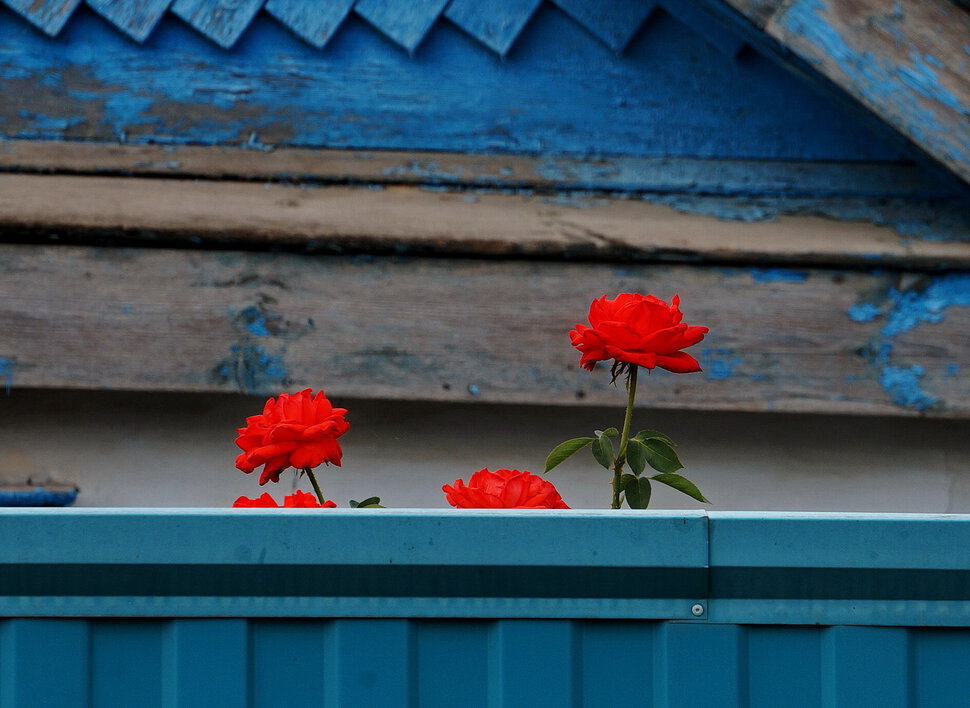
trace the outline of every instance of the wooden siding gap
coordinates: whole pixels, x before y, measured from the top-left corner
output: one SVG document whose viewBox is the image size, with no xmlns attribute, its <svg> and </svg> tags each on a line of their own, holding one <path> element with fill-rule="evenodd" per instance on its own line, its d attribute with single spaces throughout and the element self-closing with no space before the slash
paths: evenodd
<svg viewBox="0 0 970 708">
<path fill-rule="evenodd" d="M 396 3 L 385 0 L 357 0 L 354 11 L 380 31 L 409 52 L 413 53 L 439 17 L 449 0 L 400 0 Z"/>
<path fill-rule="evenodd" d="M 658 5 L 658 0 L 617 0 L 607 4 L 591 3 L 586 0 L 554 0 L 555 4 L 608 46 L 616 52 L 620 52 L 624 49 L 641 26 Z"/>
<path fill-rule="evenodd" d="M 231 48 L 247 28 L 263 4 L 265 0 L 175 0 L 171 8 L 173 12 L 194 28 L 225 49 Z"/>
<path fill-rule="evenodd" d="M 305 41 L 318 49 L 322 49 L 337 31 L 353 7 L 356 0 L 330 0 L 324 4 L 316 0 L 268 0 L 264 7 L 267 12 Z"/>
<path fill-rule="evenodd" d="M 164 15 L 173 0 L 86 0 L 87 5 L 130 37 L 140 43 L 144 42 Z"/>
<path fill-rule="evenodd" d="M 3 0 L 6 4 L 36 27 L 49 36 L 54 36 L 58 34 L 74 12 L 81 0 Z"/>
<path fill-rule="evenodd" d="M 494 0 L 488 3 L 482 3 L 477 0 L 452 0 L 445 13 L 446 17 L 469 34 L 503 57 L 507 54 L 515 40 L 541 4 L 542 0 Z"/>
</svg>

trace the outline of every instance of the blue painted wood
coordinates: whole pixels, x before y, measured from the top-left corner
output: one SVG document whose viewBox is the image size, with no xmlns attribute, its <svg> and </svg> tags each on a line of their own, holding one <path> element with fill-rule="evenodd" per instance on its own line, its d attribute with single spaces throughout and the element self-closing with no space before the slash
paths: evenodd
<svg viewBox="0 0 970 708">
<path fill-rule="evenodd" d="M 138 42 L 143 42 L 150 34 L 172 3 L 172 0 L 86 0 L 86 3 L 102 16 Z"/>
<path fill-rule="evenodd" d="M 586 0 L 554 0 L 555 4 L 583 25 L 593 34 L 604 42 L 612 49 L 618 52 L 624 49 L 638 30 L 658 5 L 657 0 L 616 0 L 610 3 L 591 3 Z"/>
<path fill-rule="evenodd" d="M 728 56 L 733 57 L 746 45 L 745 39 L 732 31 L 723 23 L 719 22 L 698 6 L 691 3 L 677 2 L 666 2 L 664 6 L 664 10 L 686 25 L 693 31 Z"/>
<path fill-rule="evenodd" d="M 81 0 L 3 0 L 4 3 L 16 11 L 32 24 L 51 36 L 58 34 L 69 19 Z"/>
<path fill-rule="evenodd" d="M 322 3 L 317 0 L 267 0 L 264 7 L 266 11 L 290 29 L 298 36 L 313 46 L 319 49 L 324 47 L 339 28 L 353 7 L 356 0 L 330 0 Z"/>
<path fill-rule="evenodd" d="M 476 0 L 452 0 L 445 12 L 446 17 L 495 52 L 503 56 L 507 53 L 522 30 L 532 17 L 542 0 L 497 0 L 487 3 L 481 3 Z"/>
<path fill-rule="evenodd" d="M 197 30 L 224 48 L 231 48 L 247 28 L 265 0 L 175 0 L 172 5 L 172 11 Z"/>
<path fill-rule="evenodd" d="M 421 45 L 420 59 L 412 59 L 353 14 L 320 54 L 263 13 L 255 18 L 242 40 L 228 54 L 169 16 L 163 19 L 144 47 L 137 46 L 82 6 L 56 41 L 28 31 L 12 12 L 0 17 L 0 78 L 9 88 L 9 100 L 0 105 L 0 134 L 8 138 L 54 138 L 136 143 L 257 145 L 470 152 L 538 153 L 543 155 L 669 157 L 899 162 L 909 154 L 787 75 L 771 61 L 754 53 L 734 62 L 675 19 L 660 12 L 619 56 L 557 8 L 543 5 L 533 17 L 513 56 L 501 62 L 448 22 L 438 22 Z M 111 56 L 111 62 L 94 61 L 97 56 Z"/>
<path fill-rule="evenodd" d="M 410 52 L 414 51 L 422 41 L 450 0 L 400 0 L 396 2 L 385 0 L 357 0 L 355 7 L 356 12 L 394 41 Z"/>
</svg>

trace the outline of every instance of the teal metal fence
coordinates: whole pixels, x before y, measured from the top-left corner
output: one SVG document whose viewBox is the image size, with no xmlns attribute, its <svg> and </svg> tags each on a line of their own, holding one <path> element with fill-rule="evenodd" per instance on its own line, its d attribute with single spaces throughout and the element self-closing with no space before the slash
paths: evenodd
<svg viewBox="0 0 970 708">
<path fill-rule="evenodd" d="M 0 702 L 0 706 L 696 706 L 961 706 L 970 704 L 962 671 L 970 662 L 970 516 L 737 514 L 646 512 L 560 512 L 152 510 L 36 510 L 0 511 Z"/>
</svg>

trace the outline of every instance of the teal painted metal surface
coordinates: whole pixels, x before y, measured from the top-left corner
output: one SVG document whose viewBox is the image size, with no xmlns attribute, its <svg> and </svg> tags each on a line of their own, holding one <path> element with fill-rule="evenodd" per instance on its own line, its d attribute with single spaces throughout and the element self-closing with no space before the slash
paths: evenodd
<svg viewBox="0 0 970 708">
<path fill-rule="evenodd" d="M 287 513 L 240 510 L 0 510 L 0 585 L 6 618 L 0 621 L 0 708 L 144 706 L 756 706 L 965 706 L 970 698 L 962 679 L 970 654 L 968 516 L 619 512 L 295 511 Z M 354 568 L 419 568 L 421 577 L 448 581 L 456 569 L 478 572 L 478 605 L 443 581 L 437 598 L 393 594 L 394 578 L 356 574 Z M 211 569 L 292 571 L 305 578 L 284 590 L 258 574 L 236 578 L 262 585 L 263 596 L 226 584 L 220 597 L 192 595 Z M 313 569 L 338 570 L 345 599 L 366 586 L 383 592 L 366 606 L 319 604 L 320 582 Z M 680 577 L 684 606 L 630 603 L 670 585 L 663 575 Z M 610 568 L 622 574 L 623 586 L 607 596 L 598 574 Z M 513 568 L 523 582 L 513 583 L 486 594 L 490 580 Z M 99 586 L 100 595 L 72 596 L 63 592 L 85 578 Z M 136 597 L 124 591 L 137 577 L 154 592 Z M 564 571 L 554 584 L 544 572 Z M 934 603 L 949 604 L 949 614 L 934 609 Z"/>
<path fill-rule="evenodd" d="M 536 620 L 322 619 L 296 621 L 269 619 L 207 619 L 129 620 L 125 619 L 0 619 L 0 708 L 70 707 L 83 708 L 178 706 L 183 707 L 362 706 L 481 707 L 646 706 L 688 708 L 696 706 L 782 708 L 789 706 L 859 708 L 863 706 L 963 707 L 970 698 L 962 677 L 970 655 L 970 630 L 896 627 L 757 626 L 646 621 Z"/>
</svg>

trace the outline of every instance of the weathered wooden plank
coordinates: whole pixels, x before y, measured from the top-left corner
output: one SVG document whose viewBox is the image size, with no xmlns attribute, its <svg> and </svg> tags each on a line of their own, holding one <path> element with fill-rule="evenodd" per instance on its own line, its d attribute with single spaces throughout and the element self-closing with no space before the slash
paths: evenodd
<svg viewBox="0 0 970 708">
<path fill-rule="evenodd" d="M 231 48 L 247 28 L 265 0 L 174 0 L 170 10 L 194 28 L 224 48 Z"/>
<path fill-rule="evenodd" d="M 343 22 L 356 0 L 330 0 L 322 4 L 316 0 L 266 0 L 265 10 L 307 42 L 319 49 L 324 47 Z"/>
<path fill-rule="evenodd" d="M 970 182 L 970 122 L 966 117 L 970 109 L 970 53 L 966 52 L 970 35 L 970 15 L 947 0 L 901 0 L 890 5 L 879 0 L 860 0 L 850 3 L 821 0 L 797 0 L 780 5 L 772 11 L 748 0 L 727 0 L 762 23 L 766 32 L 804 59 L 950 169 Z"/>
<path fill-rule="evenodd" d="M 149 36 L 168 8 L 173 0 L 86 0 L 86 3 L 102 16 L 138 42 L 142 42 Z"/>
<path fill-rule="evenodd" d="M 970 189 L 943 170 L 905 163 L 860 163 L 700 159 L 694 158 L 646 158 L 630 156 L 605 156 L 588 159 L 564 156 L 491 155 L 425 151 L 335 150 L 283 148 L 266 151 L 234 147 L 127 145 L 80 141 L 0 140 L 0 171 L 222 178 L 253 180 L 304 180 L 320 183 L 416 184 L 548 190 L 565 189 L 765 197 L 784 195 L 788 197 L 899 198 L 922 200 L 970 196 Z"/>
<path fill-rule="evenodd" d="M 102 388 L 273 393 L 305 386 L 323 387 L 336 397 L 616 405 L 622 394 L 608 384 L 608 371 L 581 371 L 566 332 L 585 315 L 590 300 L 606 292 L 645 291 L 668 297 L 680 293 L 688 322 L 707 325 L 712 332 L 695 351 L 706 372 L 680 376 L 658 371 L 643 382 L 642 404 L 663 407 L 951 416 L 970 416 L 970 380 L 964 369 L 970 344 L 970 275 L 907 276 L 886 272 L 806 270 L 791 271 L 658 265 L 573 264 L 548 262 L 330 257 L 283 254 L 6 245 L 0 248 L 0 358 L 10 363 L 13 387 Z"/>
<path fill-rule="evenodd" d="M 47 34 L 53 36 L 59 33 L 79 4 L 81 0 L 4 0 L 5 4 L 9 6 L 34 25 Z"/>
<path fill-rule="evenodd" d="M 624 49 L 643 23 L 658 5 L 658 0 L 616 0 L 610 3 L 591 3 L 584 0 L 554 0 L 555 4 L 583 25 L 612 49 L 618 52 Z"/>
<path fill-rule="evenodd" d="M 354 10 L 387 36 L 410 52 L 414 51 L 437 20 L 449 0 L 399 0 L 393 3 L 386 0 L 357 0 Z"/>
<path fill-rule="evenodd" d="M 633 199 L 581 198 L 519 194 L 453 192 L 406 187 L 372 188 L 330 187 L 309 188 L 291 185 L 29 175 L 0 175 L 0 226 L 7 239 L 45 240 L 49 234 L 81 240 L 115 238 L 136 243 L 161 238 L 186 245 L 206 241 L 209 245 L 234 244 L 263 247 L 285 247 L 314 252 L 424 253 L 556 258 L 704 261 L 717 263 L 887 265 L 934 269 L 970 267 L 970 244 L 966 240 L 918 239 L 867 223 L 842 223 L 822 217 L 792 216 L 757 222 L 715 220 L 707 216 L 680 213 L 670 206 Z"/>
<path fill-rule="evenodd" d="M 445 13 L 446 17 L 492 50 L 503 56 L 507 53 L 523 28 L 538 8 L 542 0 L 496 0 L 487 4 L 480 3 L 475 0 L 452 0 Z"/>
</svg>

